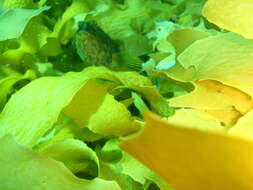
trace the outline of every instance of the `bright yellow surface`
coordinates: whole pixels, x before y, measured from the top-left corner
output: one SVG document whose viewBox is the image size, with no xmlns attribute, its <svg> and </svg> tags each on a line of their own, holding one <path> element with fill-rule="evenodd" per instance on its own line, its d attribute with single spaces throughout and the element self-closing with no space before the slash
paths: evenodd
<svg viewBox="0 0 253 190">
<path fill-rule="evenodd" d="M 146 114 L 147 125 L 146 129 L 140 137 L 128 141 L 122 144 L 123 149 L 130 153 L 159 174 L 174 186 L 178 190 L 253 190 L 253 185 L 252 181 L 253 177 L 253 168 L 252 164 L 253 156 L 253 141 L 248 141 L 244 139 L 230 136 L 225 133 L 215 133 L 180 127 L 166 123 L 151 113 Z"/>
<path fill-rule="evenodd" d="M 253 24 L 253 16 L 252 12 L 253 8 L 253 1 L 251 0 L 208 0 L 203 10 L 203 14 L 206 18 L 206 19 L 215 24 L 221 28 L 237 33 L 249 39 L 253 39 L 253 30 L 252 32 Z"/>
<path fill-rule="evenodd" d="M 229 133 L 231 134 L 238 135 L 246 137 L 253 139 L 253 110 L 252 110 L 248 112 L 245 116 L 240 118 L 234 127 L 230 129 Z"/>
<path fill-rule="evenodd" d="M 190 107 L 198 109 L 220 110 L 222 109 L 231 110 L 234 108 L 242 113 L 245 113 L 251 109 L 253 105 L 253 102 L 251 97 L 241 91 L 237 89 L 212 80 L 204 80 L 202 81 L 198 81 L 194 83 L 195 87 L 194 91 L 186 95 L 177 97 L 170 100 L 170 105 L 177 107 Z"/>
<path fill-rule="evenodd" d="M 210 115 L 214 117 L 219 120 L 222 126 L 225 127 L 230 127 L 234 125 L 242 115 L 241 113 L 234 109 L 230 110 L 204 110 L 200 109 L 197 111 L 200 111 Z"/>
<path fill-rule="evenodd" d="M 186 49 L 183 53 L 179 55 L 178 59 L 181 65 L 186 68 L 194 67 L 195 73 L 191 76 L 190 81 L 204 80 L 209 79 L 218 81 L 226 85 L 231 86 L 240 90 L 244 92 L 253 97 L 253 66 L 252 62 L 253 58 L 253 40 L 247 40 L 243 38 L 238 35 L 231 33 L 222 33 L 220 34 L 202 39 L 195 42 Z M 182 72 L 182 77 L 186 78 L 184 75 Z"/>
<path fill-rule="evenodd" d="M 221 123 L 218 119 L 213 116 L 203 112 L 193 109 L 186 109 L 182 108 L 184 109 L 177 110 L 175 114 L 171 117 L 169 117 L 167 118 L 167 122 L 172 125 L 178 125 L 187 128 L 197 129 L 207 131 L 213 131 L 220 132 L 225 131 L 225 129 L 221 124 Z"/>
</svg>

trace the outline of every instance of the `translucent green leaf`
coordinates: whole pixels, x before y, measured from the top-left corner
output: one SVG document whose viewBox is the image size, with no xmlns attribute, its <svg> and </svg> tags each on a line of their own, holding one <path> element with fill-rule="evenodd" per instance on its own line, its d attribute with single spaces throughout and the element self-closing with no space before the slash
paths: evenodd
<svg viewBox="0 0 253 190">
<path fill-rule="evenodd" d="M 136 181 L 143 185 L 146 183 L 146 180 L 149 180 L 158 185 L 161 189 L 162 190 L 174 190 L 174 188 L 164 180 L 161 178 L 156 174 L 141 163 L 127 153 L 124 153 L 123 155 L 123 159 L 118 163 L 121 165 L 122 169 L 122 173 L 129 176 Z"/>
<path fill-rule="evenodd" d="M 103 162 L 115 162 L 119 161 L 122 157 L 122 152 L 119 146 L 119 140 L 115 138 L 111 138 L 113 139 L 108 140 L 105 144 L 101 149 L 99 153 L 99 156 Z"/>
<path fill-rule="evenodd" d="M 47 42 L 47 38 L 50 33 L 50 30 L 45 26 L 41 17 L 35 17 L 29 22 L 20 40 L 21 41 L 21 45 L 20 49 L 26 52 L 31 53 L 35 53 L 39 51 L 41 47 L 43 47 Z M 53 51 L 53 49 L 50 50 Z"/>
<path fill-rule="evenodd" d="M 173 3 L 176 5 L 173 8 L 173 20 L 177 23 L 184 26 L 196 26 L 200 24 L 202 17 L 202 13 L 201 15 L 202 8 L 206 0 L 190 0 L 192 1 L 184 0 L 179 0 Z"/>
<path fill-rule="evenodd" d="M 135 72 L 117 72 L 116 75 L 123 85 L 127 88 L 135 90 L 137 92 L 147 100 L 150 102 L 153 111 L 157 112 L 158 113 L 163 116 L 168 116 L 172 114 L 174 110 L 170 108 L 168 103 L 165 98 L 162 97 L 159 93 L 156 88 L 148 78 L 138 74 Z"/>
<path fill-rule="evenodd" d="M 1 59 L 2 63 L 7 65 L 11 65 L 17 67 L 22 60 L 23 56 L 27 53 L 32 54 L 38 53 L 37 52 L 41 51 L 42 55 L 45 55 L 43 49 L 42 50 L 41 49 L 43 46 L 47 46 L 45 48 L 51 49 L 50 50 L 50 54 L 46 54 L 49 55 L 55 55 L 60 53 L 61 52 L 61 48 L 58 41 L 52 41 L 51 39 L 47 39 L 49 35 L 51 32 L 44 24 L 44 22 L 41 16 L 37 16 L 33 18 L 32 18 L 26 26 L 23 33 L 20 37 L 19 39 L 20 43 L 19 47 L 15 49 L 9 49 L 2 54 Z"/>
<path fill-rule="evenodd" d="M 117 164 L 107 163 L 102 163 L 101 166 L 100 178 L 107 180 L 112 180 L 117 182 L 121 188 L 123 190 L 143 190 L 142 185 L 129 176 L 123 173 L 122 172 L 122 168 L 121 166 Z"/>
<path fill-rule="evenodd" d="M 127 109 L 122 103 L 116 101 L 112 95 L 108 94 L 107 94 L 102 104 L 99 108 L 97 112 L 93 115 L 91 117 L 89 120 L 88 128 L 92 131 L 93 131 L 99 134 L 102 134 L 106 136 L 123 136 L 128 135 L 134 132 L 138 129 L 133 123 L 133 119 L 131 116 L 131 114 Z"/>
<path fill-rule="evenodd" d="M 7 96 L 11 89 L 12 89 L 13 85 L 19 81 L 24 79 L 28 79 L 32 80 L 36 78 L 36 76 L 35 72 L 31 70 L 27 70 L 25 74 L 23 75 L 16 72 L 12 72 L 10 75 L 5 77 L 6 78 L 0 79 L 0 109 L 2 109 L 5 104 L 7 100 Z"/>
<path fill-rule="evenodd" d="M 171 78 L 175 80 L 182 81 L 187 81 L 191 76 L 192 72 L 191 68 L 185 69 L 179 64 L 177 59 L 180 54 L 188 47 L 193 43 L 198 40 L 208 37 L 211 34 L 206 31 L 195 28 L 187 27 L 176 28 L 168 29 L 166 27 L 168 24 L 161 23 L 161 24 L 157 26 L 161 31 L 157 34 L 159 38 L 156 40 L 155 44 L 160 52 L 149 55 L 155 61 L 158 70 L 166 70 L 164 71 L 160 71 Z M 159 65 L 163 66 L 163 69 L 159 69 Z M 186 74 L 181 75 L 185 72 Z M 160 33 L 160 38 L 159 36 Z"/>
<path fill-rule="evenodd" d="M 140 112 L 143 112 L 149 110 L 145 103 L 140 96 L 136 93 L 132 92 L 132 96 L 134 100 L 134 103 L 137 108 Z"/>
<path fill-rule="evenodd" d="M 49 7 L 48 6 L 44 6 L 38 9 L 0 9 L 0 26 L 1 24 L 0 33 L 0 39 L 1 41 L 10 39 L 17 38 L 22 34 L 25 28 L 25 27 L 32 18 L 38 15 L 42 12 L 49 9 Z"/>
<path fill-rule="evenodd" d="M 96 177 L 98 176 L 99 164 L 98 158 L 95 152 L 90 148 L 83 142 L 79 140 L 75 139 L 66 139 L 64 140 L 55 142 L 41 152 L 44 155 L 46 155 L 56 160 L 63 162 L 67 168 L 68 168 L 74 173 L 86 173 L 86 175 L 90 175 L 92 177 Z"/>
<path fill-rule="evenodd" d="M 78 19 L 84 19 L 86 15 L 89 11 L 88 6 L 87 8 L 86 1 L 84 0 L 73 0 L 72 4 L 69 6 L 58 20 L 55 25 L 53 31 L 50 35 L 51 38 L 57 38 L 59 39 L 61 43 L 66 43 L 72 36 L 73 38 L 74 32 L 78 29 L 73 27 L 75 27 L 74 22 L 72 22 L 68 27 L 67 23 L 76 16 L 79 15 L 82 17 Z M 66 33 L 70 33 L 70 35 L 68 34 Z"/>
<path fill-rule="evenodd" d="M 102 103 L 108 88 L 112 83 L 100 83 L 93 80 L 88 82 L 89 79 L 96 78 L 93 68 L 89 68 L 82 72 L 78 73 L 69 73 L 62 77 L 43 77 L 35 80 L 20 90 L 15 94 L 12 97 L 5 107 L 0 117 L 0 123 L 1 129 L 0 136 L 11 133 L 15 136 L 20 143 L 30 145 L 35 145 L 38 139 L 45 135 L 46 132 L 52 128 L 54 123 L 58 120 L 59 115 L 63 109 L 66 114 L 81 122 L 82 126 L 86 125 L 89 118 L 99 107 Z M 98 75 L 100 69 L 95 69 Z"/>
<path fill-rule="evenodd" d="M 125 105 L 115 100 L 113 96 L 107 93 L 109 89 L 120 84 L 119 76 L 123 76 L 102 67 L 90 67 L 79 73 L 69 73 L 61 77 L 42 77 L 32 82 L 13 95 L 5 107 L 0 117 L 1 132 L 0 136 L 10 133 L 14 135 L 20 143 L 32 146 L 36 145 L 38 140 L 54 127 L 54 125 L 58 120 L 59 114 L 63 112 L 81 127 L 87 127 L 93 132 L 106 136 L 125 136 L 135 131 L 139 128 L 135 123 L 130 113 L 125 106 Z M 144 87 L 137 87 L 138 83 L 151 83 L 145 77 L 138 76 L 136 72 L 131 74 L 136 77 L 132 82 L 128 81 L 122 82 L 124 86 L 140 89 L 145 95 L 146 91 Z M 151 88 L 152 92 L 155 91 L 156 100 L 160 101 L 160 97 L 153 87 L 147 86 L 147 89 Z M 143 78 L 143 81 L 136 79 Z M 128 72 L 127 76 L 131 76 Z M 126 82 L 130 82 L 128 86 Z M 153 97 L 151 93 L 149 96 Z"/>
<path fill-rule="evenodd" d="M 1 0 L 1 3 L 3 4 L 0 4 L 2 8 L 11 9 L 20 8 L 24 9 L 28 9 L 35 8 L 35 4 L 36 5 L 33 0 Z"/>
<path fill-rule="evenodd" d="M 184 50 L 194 42 L 201 39 L 208 37 L 210 34 L 210 32 L 203 30 L 198 29 L 200 28 L 192 28 L 188 27 L 190 28 L 183 28 L 175 30 L 175 31 L 168 36 L 167 37 L 168 42 L 170 42 L 175 48 L 177 55 L 178 55 L 184 51 Z"/>
<path fill-rule="evenodd" d="M 74 120 L 72 120 L 62 113 L 61 113 L 58 118 L 58 120 L 54 125 L 52 129 L 48 131 L 45 135 L 38 140 L 36 145 L 33 148 L 33 149 L 38 151 L 42 151 L 46 149 L 53 144 L 59 142 L 59 141 L 63 141 L 67 139 L 73 139 L 78 137 L 81 135 L 76 135 L 81 133 L 81 129 L 77 126 L 77 124 L 72 121 Z"/>
<path fill-rule="evenodd" d="M 153 172 L 147 168 L 128 154 L 123 152 L 119 147 L 119 140 L 115 139 L 110 139 L 101 149 L 98 154 L 101 159 L 100 177 L 107 180 L 115 180 L 119 184 L 122 189 L 127 190 L 139 190 L 148 189 L 152 186 L 158 186 L 154 189 L 168 190 L 172 190 L 173 189 L 168 183 L 163 180 Z M 149 189 L 152 190 L 152 188 Z"/>
<path fill-rule="evenodd" d="M 0 160 L 0 182 L 1 180 L 0 189 L 11 190 L 17 189 L 21 190 L 34 189 L 61 190 L 82 190 L 86 189 L 93 190 L 101 189 L 110 190 L 121 190 L 117 183 L 112 181 L 107 181 L 97 178 L 93 180 L 86 180 L 75 177 L 62 163 L 36 152 L 31 149 L 21 145 L 17 144 L 14 139 L 10 136 L 6 136 L 0 139 L 0 147 L 1 151 Z"/>
</svg>

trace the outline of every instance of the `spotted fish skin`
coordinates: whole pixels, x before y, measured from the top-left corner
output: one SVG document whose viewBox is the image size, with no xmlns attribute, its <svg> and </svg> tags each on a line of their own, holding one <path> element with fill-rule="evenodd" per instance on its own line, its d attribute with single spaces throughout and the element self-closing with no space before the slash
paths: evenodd
<svg viewBox="0 0 253 190">
<path fill-rule="evenodd" d="M 88 22 L 80 22 L 79 25 L 79 30 L 76 35 L 75 39 L 75 43 L 77 50 L 77 52 L 81 59 L 86 63 L 99 66 L 108 66 L 112 62 L 112 58 L 113 48 L 112 46 L 113 42 L 107 34 L 103 32 L 103 30 L 98 27 L 95 22 L 90 21 Z"/>
</svg>

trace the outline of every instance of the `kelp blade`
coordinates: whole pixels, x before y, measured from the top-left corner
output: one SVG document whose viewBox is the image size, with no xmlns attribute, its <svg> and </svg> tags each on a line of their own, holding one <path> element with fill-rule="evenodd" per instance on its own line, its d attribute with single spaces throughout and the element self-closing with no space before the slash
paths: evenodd
<svg viewBox="0 0 253 190">
<path fill-rule="evenodd" d="M 253 170 L 251 162 L 253 158 L 253 142 L 227 135 L 226 133 L 213 133 L 211 132 L 185 128 L 174 125 L 170 125 L 156 116 L 150 113 L 146 113 L 147 126 L 143 133 L 140 137 L 130 140 L 122 144 L 122 148 L 141 161 L 156 172 L 165 179 L 177 189 L 182 190 L 207 190 L 222 189 L 245 190 L 253 189 L 253 185 L 251 182 L 253 175 Z"/>
</svg>

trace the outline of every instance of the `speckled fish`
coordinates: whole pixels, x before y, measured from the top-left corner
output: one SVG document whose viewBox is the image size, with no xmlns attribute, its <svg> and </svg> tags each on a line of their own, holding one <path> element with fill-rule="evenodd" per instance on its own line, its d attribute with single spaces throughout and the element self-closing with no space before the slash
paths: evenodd
<svg viewBox="0 0 253 190">
<path fill-rule="evenodd" d="M 77 52 L 81 59 L 86 63 L 99 66 L 108 66 L 112 61 L 113 46 L 113 42 L 111 38 L 97 25 L 95 21 L 88 21 L 86 22 L 80 22 L 79 25 L 79 29 L 76 35 L 75 39 L 75 43 L 77 50 Z"/>
</svg>

